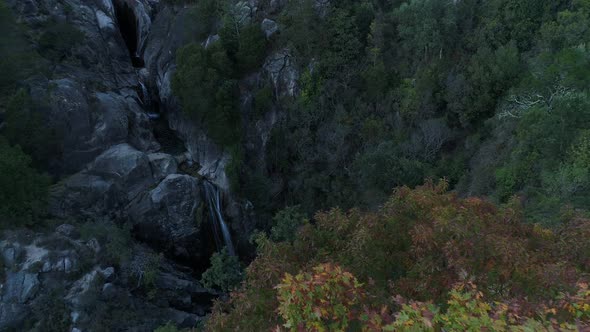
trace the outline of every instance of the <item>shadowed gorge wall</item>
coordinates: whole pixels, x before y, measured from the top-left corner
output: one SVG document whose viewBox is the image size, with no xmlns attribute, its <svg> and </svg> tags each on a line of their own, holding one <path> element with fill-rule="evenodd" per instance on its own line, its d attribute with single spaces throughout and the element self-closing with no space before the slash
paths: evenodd
<svg viewBox="0 0 590 332">
<path fill-rule="evenodd" d="M 128 48 L 132 63 L 134 67 L 143 67 L 145 63 L 138 52 L 138 21 L 133 10 L 126 1 L 122 0 L 114 1 L 115 13 L 119 29 L 127 47 Z"/>
</svg>

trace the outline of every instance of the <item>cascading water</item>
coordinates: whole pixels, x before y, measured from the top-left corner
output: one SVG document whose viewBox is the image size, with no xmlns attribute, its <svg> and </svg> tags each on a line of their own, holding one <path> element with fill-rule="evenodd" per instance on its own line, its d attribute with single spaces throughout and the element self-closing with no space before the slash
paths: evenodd
<svg viewBox="0 0 590 332">
<path fill-rule="evenodd" d="M 229 229 L 223 217 L 221 210 L 221 200 L 220 193 L 217 187 L 210 182 L 205 180 L 203 183 L 204 194 L 209 208 L 209 217 L 213 227 L 214 235 L 216 244 L 220 249 L 222 241 L 231 256 L 235 256 L 235 249 L 234 249 Z"/>
<path fill-rule="evenodd" d="M 142 57 L 142 51 L 140 31 L 142 22 L 146 23 L 149 19 L 142 20 L 143 16 L 136 16 L 137 12 L 142 13 L 136 6 L 141 6 L 141 2 L 129 0 L 111 0 L 113 5 L 118 27 L 129 52 L 132 65 L 137 68 L 138 78 L 138 84 L 137 91 L 140 98 L 142 107 L 151 121 L 154 138 L 160 143 L 161 151 L 173 155 L 178 155 L 187 150 L 184 144 L 170 127 L 165 112 L 161 112 L 157 88 L 154 84 L 150 84 L 149 75 Z M 229 229 L 223 217 L 220 190 L 212 183 L 205 180 L 202 186 L 209 212 L 209 217 L 214 235 L 215 243 L 218 249 L 226 247 L 230 255 L 236 256 Z"/>
</svg>

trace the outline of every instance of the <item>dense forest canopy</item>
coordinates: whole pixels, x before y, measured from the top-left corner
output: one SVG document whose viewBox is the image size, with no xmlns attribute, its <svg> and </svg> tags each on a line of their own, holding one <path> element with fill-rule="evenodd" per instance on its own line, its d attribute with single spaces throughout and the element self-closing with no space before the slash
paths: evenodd
<svg viewBox="0 0 590 332">
<path fill-rule="evenodd" d="M 281 32 L 266 43 L 253 23 L 232 24 L 236 14 L 213 1 L 197 2 L 197 13 L 210 9 L 210 14 L 220 16 L 220 43 L 206 50 L 197 44 L 189 46 L 180 53 L 175 88 L 188 110 L 204 118 L 213 137 L 234 152 L 234 162 L 228 172 L 234 176 L 234 187 L 263 212 L 271 212 L 285 205 L 298 205 L 308 214 L 330 207 L 378 206 L 397 185 L 420 185 L 425 178 L 448 178 L 452 188 L 466 195 L 486 196 L 503 203 L 516 193 L 526 198 L 526 211 L 539 222 L 555 223 L 560 206 L 570 204 L 576 209 L 584 206 L 588 188 L 584 152 L 588 123 L 587 104 L 588 56 L 587 52 L 589 3 L 581 1 L 333 1 L 328 5 L 304 0 L 289 2 L 277 16 Z M 235 115 L 237 105 L 230 101 L 235 80 L 260 65 L 262 50 L 287 48 L 303 72 L 298 83 L 299 93 L 294 97 L 272 94 L 265 85 L 254 92 L 254 110 L 243 118 Z M 271 104 L 285 113 L 273 130 L 263 162 L 254 158 L 240 144 L 240 122 L 256 120 Z"/>
</svg>

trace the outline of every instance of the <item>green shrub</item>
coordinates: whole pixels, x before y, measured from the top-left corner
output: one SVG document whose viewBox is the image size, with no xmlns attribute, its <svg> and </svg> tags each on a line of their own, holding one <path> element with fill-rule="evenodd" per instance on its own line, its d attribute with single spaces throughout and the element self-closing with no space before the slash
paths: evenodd
<svg viewBox="0 0 590 332">
<path fill-rule="evenodd" d="M 240 263 L 238 257 L 229 255 L 227 249 L 223 248 L 220 252 L 214 253 L 211 258 L 211 267 L 202 274 L 202 282 L 205 287 L 213 289 L 218 289 L 225 292 L 231 291 L 239 285 L 243 278 L 243 271 Z"/>
<path fill-rule="evenodd" d="M 177 61 L 178 68 L 172 80 L 172 86 L 175 94 L 180 98 L 184 111 L 197 121 L 204 124 L 210 137 L 217 143 L 224 147 L 233 145 L 240 138 L 241 120 L 239 110 L 236 104 L 237 98 L 237 82 L 231 78 L 231 63 L 225 52 L 218 43 L 206 49 L 198 44 L 190 44 L 178 50 Z"/>
<path fill-rule="evenodd" d="M 252 70 L 257 69 L 262 63 L 266 50 L 266 38 L 259 25 L 255 23 L 245 25 L 240 20 L 240 13 L 227 13 L 223 19 L 223 25 L 219 33 L 223 47 L 234 64 L 238 75 L 247 73 Z"/>
<path fill-rule="evenodd" d="M 50 164 L 52 160 L 57 160 L 61 155 L 61 140 L 58 131 L 47 125 L 45 117 L 36 108 L 28 92 L 23 89 L 21 89 L 9 99 L 6 110 L 6 125 L 2 132 L 5 137 L 13 144 L 18 145 L 28 154 L 32 156 L 34 166 L 38 168 L 47 168 Z"/>
<path fill-rule="evenodd" d="M 296 236 L 298 228 L 307 223 L 306 215 L 301 212 L 299 206 L 294 207 L 288 207 L 276 213 L 273 219 L 273 228 L 272 226 L 270 239 L 276 242 L 285 241 L 293 241 Z"/>
<path fill-rule="evenodd" d="M 0 226 L 4 228 L 10 227 L 27 226 L 33 226 L 41 221 L 46 212 L 49 184 L 50 186 L 50 177 L 40 174 L 31 167 L 31 158 L 22 151 L 19 146 L 10 146 L 6 140 L 0 135 Z"/>
<path fill-rule="evenodd" d="M 154 330 L 154 332 L 176 332 L 180 331 L 178 329 L 173 323 L 170 322 L 165 325 L 161 326 Z"/>
<path fill-rule="evenodd" d="M 239 42 L 239 47 L 235 55 L 238 69 L 240 73 L 246 73 L 260 67 L 264 58 L 266 51 L 266 39 L 264 34 L 257 23 L 245 27 L 240 31 Z"/>
<path fill-rule="evenodd" d="M 387 141 L 380 144 L 375 148 L 370 150 L 359 156 L 355 162 L 355 168 L 358 175 L 357 179 L 361 187 L 366 189 L 375 188 L 387 194 L 395 187 L 401 185 L 415 186 L 422 183 L 427 173 L 427 165 L 419 160 L 412 157 L 403 152 L 399 145 L 391 141 Z"/>
<path fill-rule="evenodd" d="M 271 109 L 273 102 L 273 91 L 271 85 L 266 85 L 257 91 L 254 97 L 254 110 L 256 118 L 262 118 L 266 112 L 267 112 Z"/>
<path fill-rule="evenodd" d="M 147 291 L 148 298 L 153 299 L 157 296 L 157 291 L 156 282 L 163 258 L 163 254 L 160 253 L 159 255 L 150 255 L 149 259 L 145 268 L 143 272 L 142 284 L 143 288 Z"/>
<path fill-rule="evenodd" d="M 17 23 L 9 7 L 4 1 L 0 1 L 0 71 L 3 75 L 0 75 L 0 107 L 11 96 L 15 87 L 15 83 L 33 74 L 41 73 L 44 68 L 42 58 L 32 49 L 31 44 L 27 38 L 22 26 Z"/>
<path fill-rule="evenodd" d="M 85 37 L 83 33 L 68 23 L 58 22 L 60 23 L 50 23 L 45 29 L 39 40 L 39 50 L 42 55 L 51 60 L 56 61 L 61 61 L 72 55 L 72 49 L 81 43 Z"/>
<path fill-rule="evenodd" d="M 233 146 L 229 149 L 231 158 L 230 162 L 226 165 L 225 170 L 230 183 L 230 187 L 233 192 L 239 193 L 241 190 L 240 181 L 241 175 L 240 171 L 243 163 L 243 154 L 241 150 L 238 146 Z"/>
<path fill-rule="evenodd" d="M 102 253 L 106 262 L 106 263 L 120 266 L 128 262 L 131 257 L 132 251 L 131 245 L 132 239 L 129 225 L 126 224 L 119 227 L 113 223 L 107 222 L 85 222 L 80 228 L 81 237 L 85 240 L 96 238 L 104 249 Z"/>
<path fill-rule="evenodd" d="M 30 318 L 32 320 L 27 323 L 35 326 L 37 331 L 57 332 L 68 331 L 71 327 L 71 318 L 69 309 L 64 299 L 66 292 L 64 289 L 59 288 L 51 291 L 47 294 L 41 295 L 35 302 L 33 306 L 33 313 Z"/>
<path fill-rule="evenodd" d="M 192 3 L 197 2 L 190 12 L 190 16 L 193 30 L 198 41 L 199 40 L 205 39 L 213 28 L 221 15 L 224 8 L 222 2 L 215 0 L 202 0 L 198 1 L 192 0 L 166 0 L 173 3 Z"/>
</svg>

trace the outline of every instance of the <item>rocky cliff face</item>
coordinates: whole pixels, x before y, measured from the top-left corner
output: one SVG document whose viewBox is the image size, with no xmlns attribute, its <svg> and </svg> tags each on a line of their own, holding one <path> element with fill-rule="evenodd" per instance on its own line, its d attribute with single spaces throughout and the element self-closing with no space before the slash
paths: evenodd
<svg viewBox="0 0 590 332">
<path fill-rule="evenodd" d="M 154 327 L 170 322 L 187 327 L 195 326 L 202 318 L 216 294 L 203 288 L 191 275 L 178 266 L 162 258 L 148 247 L 135 243 L 120 249 L 128 251 L 128 261 L 120 267 L 108 266 L 109 244 L 88 235 L 81 235 L 80 229 L 64 223 L 45 235 L 24 230 L 6 233 L 0 244 L 0 256 L 4 263 L 2 294 L 0 298 L 0 329 L 5 330 L 23 330 L 35 327 L 44 331 L 94 331 L 109 330 L 152 331 Z"/>
<path fill-rule="evenodd" d="M 80 237 L 80 226 L 65 225 L 40 233 L 17 231 L 5 234 L 0 245 L 5 264 L 0 303 L 0 330 L 44 325 L 44 319 L 30 315 L 51 299 L 61 311 L 55 317 L 66 317 L 62 323 L 73 331 L 100 331 L 92 308 L 97 306 L 105 316 L 118 311 L 126 312 L 124 317 L 115 316 L 109 326 L 122 330 L 149 331 L 168 320 L 186 327 L 194 326 L 206 312 L 215 293 L 204 289 L 195 278 L 208 266 L 210 255 L 221 246 L 237 247 L 238 253 L 252 226 L 244 216 L 244 203 L 232 196 L 225 168 L 232 158 L 208 137 L 203 126 L 187 118 L 172 93 L 171 82 L 175 69 L 176 50 L 190 42 L 195 42 L 189 6 L 176 6 L 157 0 L 7 0 L 19 20 L 34 34 L 41 34 L 48 24 L 66 24 L 83 34 L 83 41 L 72 49 L 71 60 L 51 63 L 51 73 L 38 75 L 22 83 L 36 105 L 42 105 L 47 126 L 60 133 L 60 154 L 53 157 L 51 172 L 60 180 L 51 190 L 50 214 L 58 220 L 71 220 L 77 225 L 113 230 L 122 225 L 130 228 L 129 243 L 113 238 Z M 298 74 L 288 48 L 269 54 L 263 66 L 240 81 L 241 103 L 245 115 L 249 112 L 254 88 L 269 83 L 278 97 L 296 95 Z M 273 126 L 281 116 L 274 108 L 254 122 L 247 122 L 246 153 L 264 164 L 264 149 Z M 258 1 L 241 1 L 234 6 L 241 19 L 249 22 L 260 15 Z M 263 19 L 261 28 L 268 39 L 280 29 L 272 19 Z M 274 16 L 284 5 L 284 1 L 271 1 L 264 10 Z M 125 252 L 125 257 L 113 263 L 112 256 L 117 247 Z M 206 47 L 220 40 L 216 34 L 201 41 Z M 231 234 L 240 236 L 234 241 Z"/>
<path fill-rule="evenodd" d="M 53 63 L 51 75 L 39 75 L 23 83 L 36 104 L 42 105 L 48 126 L 61 133 L 61 155 L 54 158 L 52 172 L 62 180 L 52 188 L 50 210 L 54 218 L 93 225 L 130 225 L 133 238 L 122 247 L 130 250 L 129 257 L 115 265 L 106 258 L 110 241 L 80 237 L 78 226 L 66 225 L 39 234 L 22 230 L 4 234 L 0 249 L 5 264 L 0 301 L 0 330 L 28 328 L 45 324 L 39 316 L 31 315 L 51 299 L 61 311 L 49 314 L 65 318 L 60 326 L 75 331 L 99 331 L 96 308 L 119 330 L 149 331 L 168 321 L 187 327 L 196 326 L 217 293 L 203 288 L 195 278 L 208 264 L 211 253 L 217 249 L 207 216 L 208 192 L 203 189 L 203 177 L 227 193 L 229 186 L 224 169 L 230 158 L 209 139 L 199 124 L 186 119 L 172 94 L 170 81 L 174 72 L 175 51 L 189 41 L 187 8 L 169 6 L 157 0 L 7 0 L 19 19 L 35 33 L 40 33 L 47 23 L 67 23 L 84 34 L 83 42 L 72 50 L 72 61 Z M 234 230 L 239 222 L 239 203 L 233 200 L 233 223 Z M 124 316 L 110 315 L 115 312 L 125 312 Z"/>
</svg>

